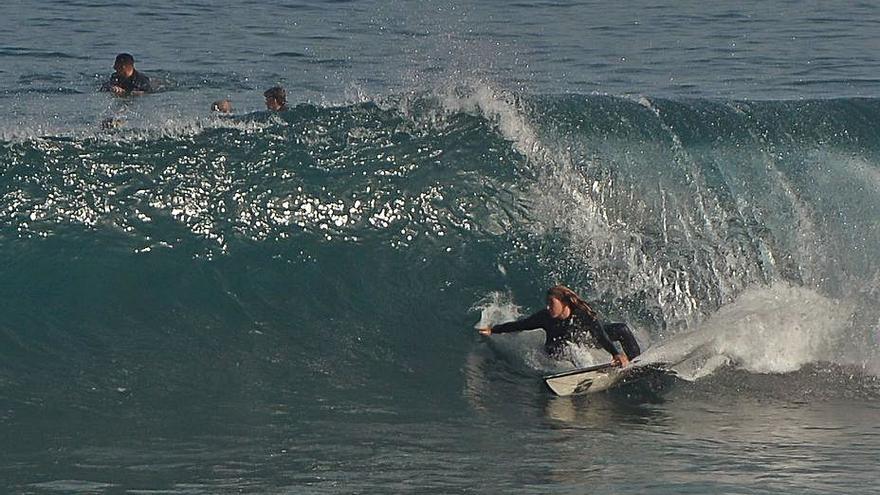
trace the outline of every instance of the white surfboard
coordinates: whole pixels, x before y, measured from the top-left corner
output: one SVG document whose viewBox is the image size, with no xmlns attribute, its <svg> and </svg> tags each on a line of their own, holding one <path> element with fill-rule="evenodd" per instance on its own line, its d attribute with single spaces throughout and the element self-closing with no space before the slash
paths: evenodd
<svg viewBox="0 0 880 495">
<path fill-rule="evenodd" d="M 662 363 L 651 363 L 642 365 L 635 363 L 625 368 L 616 367 L 609 363 L 569 371 L 542 377 L 545 383 L 555 395 L 564 396 L 600 392 L 621 384 L 630 382 L 650 376 L 675 375 L 674 371 L 669 369 Z"/>
</svg>

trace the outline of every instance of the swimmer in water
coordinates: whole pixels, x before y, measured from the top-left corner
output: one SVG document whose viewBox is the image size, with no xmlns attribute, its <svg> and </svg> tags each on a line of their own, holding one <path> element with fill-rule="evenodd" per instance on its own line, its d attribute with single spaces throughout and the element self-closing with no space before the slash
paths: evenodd
<svg viewBox="0 0 880 495">
<path fill-rule="evenodd" d="M 109 80 L 105 83 L 100 90 L 110 92 L 118 96 L 123 96 L 140 95 L 151 92 L 152 88 L 149 77 L 140 72 L 135 69 L 134 60 L 133 56 L 127 53 L 121 53 L 115 58 L 114 68 L 115 72 L 111 76 Z"/>
<path fill-rule="evenodd" d="M 275 86 L 265 91 L 264 93 L 266 108 L 271 111 L 283 111 L 287 110 L 286 90 L 280 86 Z"/>
</svg>

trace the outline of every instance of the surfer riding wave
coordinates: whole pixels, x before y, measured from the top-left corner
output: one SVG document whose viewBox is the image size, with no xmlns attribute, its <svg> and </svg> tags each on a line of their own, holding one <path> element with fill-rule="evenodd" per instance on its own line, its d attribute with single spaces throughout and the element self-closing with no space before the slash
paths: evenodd
<svg viewBox="0 0 880 495">
<path fill-rule="evenodd" d="M 556 359 L 560 359 L 567 343 L 579 343 L 584 341 L 586 337 L 592 337 L 593 341 L 612 355 L 612 364 L 619 366 L 626 366 L 641 353 L 640 347 L 626 323 L 601 323 L 596 313 L 587 302 L 565 285 L 558 285 L 548 289 L 546 297 L 546 307 L 534 314 L 523 319 L 489 327 L 478 328 L 479 333 L 486 335 L 515 332 L 542 328 L 546 334 L 544 348 L 548 355 Z M 614 341 L 621 343 L 622 352 L 615 346 Z"/>
</svg>

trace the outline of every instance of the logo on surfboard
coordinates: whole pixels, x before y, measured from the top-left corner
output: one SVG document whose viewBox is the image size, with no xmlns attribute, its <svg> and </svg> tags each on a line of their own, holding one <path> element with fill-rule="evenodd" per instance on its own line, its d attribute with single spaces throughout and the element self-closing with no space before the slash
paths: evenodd
<svg viewBox="0 0 880 495">
<path fill-rule="evenodd" d="M 575 394 L 585 393 L 593 384 L 593 379 L 588 379 L 581 382 L 577 385 L 572 393 Z"/>
</svg>

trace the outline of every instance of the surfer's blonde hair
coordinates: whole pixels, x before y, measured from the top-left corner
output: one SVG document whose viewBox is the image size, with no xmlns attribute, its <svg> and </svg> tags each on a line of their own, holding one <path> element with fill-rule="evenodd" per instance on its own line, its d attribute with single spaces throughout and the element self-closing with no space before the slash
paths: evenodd
<svg viewBox="0 0 880 495">
<path fill-rule="evenodd" d="M 571 289 L 566 286 L 560 284 L 552 287 L 547 291 L 547 298 L 553 297 L 571 308 L 581 310 L 593 319 L 598 319 L 597 313 L 591 308 L 587 302 Z"/>
</svg>

